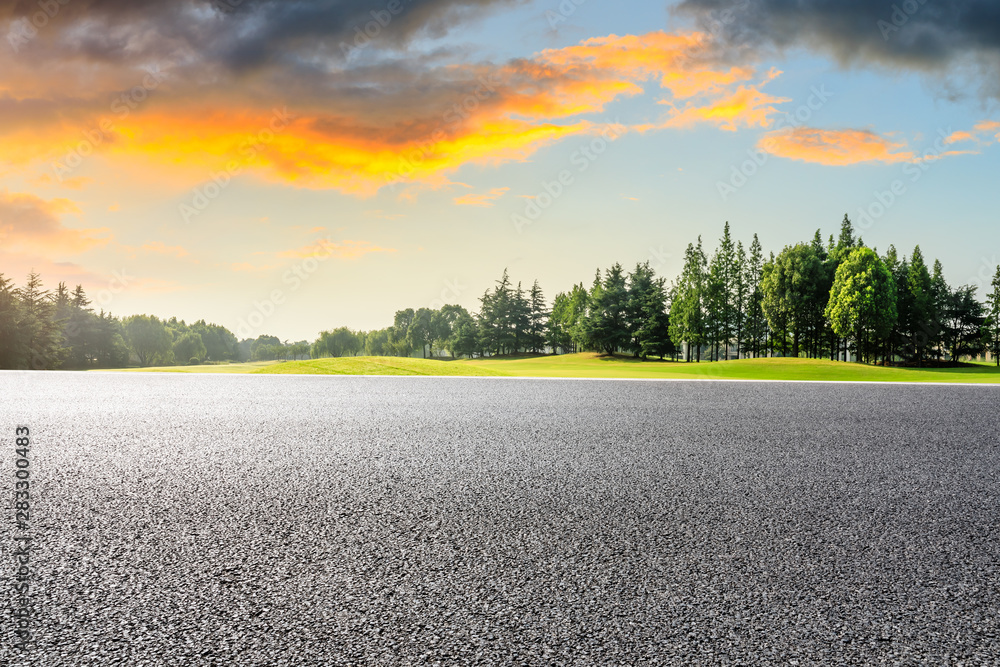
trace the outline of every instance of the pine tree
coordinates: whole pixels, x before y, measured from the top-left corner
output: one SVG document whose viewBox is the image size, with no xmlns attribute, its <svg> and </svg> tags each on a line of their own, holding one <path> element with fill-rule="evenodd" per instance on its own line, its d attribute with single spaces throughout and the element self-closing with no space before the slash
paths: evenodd
<svg viewBox="0 0 1000 667">
<path fill-rule="evenodd" d="M 20 325 L 22 318 L 20 301 L 11 281 L 0 274 L 0 369 L 18 369 L 27 367 L 27 356 L 26 347 Z"/>
<path fill-rule="evenodd" d="M 987 342 L 991 355 L 995 359 L 997 367 L 1000 367 L 1000 266 L 997 266 L 996 271 L 991 283 L 992 291 L 987 298 L 987 305 L 986 310 L 988 319 L 986 328 Z"/>
<path fill-rule="evenodd" d="M 754 234 L 750 249 L 750 255 L 746 264 L 743 280 L 747 294 L 747 330 L 748 344 L 744 351 L 751 353 L 754 358 L 761 356 L 767 334 L 767 324 L 762 305 L 763 299 L 761 284 L 763 269 L 763 252 L 757 234 Z"/>
<path fill-rule="evenodd" d="M 530 310 L 528 336 L 528 348 L 535 353 L 541 353 L 546 343 L 546 324 L 549 314 L 546 309 L 546 302 L 541 288 L 536 278 L 529 293 L 529 306 Z"/>
<path fill-rule="evenodd" d="M 670 313 L 670 334 L 675 343 L 683 343 L 687 344 L 686 361 L 691 361 L 692 351 L 697 361 L 701 360 L 701 347 L 705 341 L 705 312 L 704 307 L 707 258 L 706 260 L 700 235 L 697 246 L 690 243 L 685 252 L 685 262 L 681 275 L 673 289 L 674 293 Z"/>
<path fill-rule="evenodd" d="M 62 361 L 63 355 L 61 326 L 55 317 L 56 307 L 51 292 L 44 290 L 39 274 L 33 271 L 29 275 L 25 286 L 16 291 L 21 304 L 22 319 L 17 323 L 27 347 L 26 368 L 33 370 L 57 369 Z"/>
</svg>

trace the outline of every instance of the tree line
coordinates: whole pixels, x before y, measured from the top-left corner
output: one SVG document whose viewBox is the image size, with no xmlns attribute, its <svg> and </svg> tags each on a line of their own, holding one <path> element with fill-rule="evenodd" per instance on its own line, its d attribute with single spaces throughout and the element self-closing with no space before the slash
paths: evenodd
<svg viewBox="0 0 1000 667">
<path fill-rule="evenodd" d="M 456 305 L 398 311 L 390 328 L 358 333 L 345 327 L 323 333 L 310 350 L 313 357 L 354 355 L 397 356 L 450 354 L 455 357 L 593 351 L 695 361 L 767 356 L 826 358 L 888 364 L 924 365 L 990 354 L 1000 366 L 1000 265 L 984 302 L 978 301 L 975 285 L 949 286 L 939 260 L 929 267 L 918 245 L 907 257 L 891 245 L 883 256 L 863 243 L 845 214 L 838 237 L 831 234 L 825 242 L 819 229 L 810 241 L 790 245 L 766 257 L 756 233 L 748 247 L 733 239 L 728 222 L 714 251 L 707 253 L 701 238 L 686 247 L 681 274 L 669 285 L 644 262 L 628 272 L 619 264 L 597 272 L 589 288 L 581 282 L 547 303 L 536 280 L 529 290 L 513 283 L 507 272 L 481 297 L 478 314 Z"/>
<path fill-rule="evenodd" d="M 315 341 L 283 342 L 271 334 L 241 341 L 222 325 L 136 315 L 122 319 L 94 310 L 81 285 L 70 291 L 63 282 L 53 291 L 44 290 L 40 276 L 33 271 L 19 289 L 0 273 L 0 369 L 75 369 L 352 356 L 432 356 L 473 357 L 591 351 L 691 361 L 782 355 L 876 363 L 922 365 L 990 354 L 1000 366 L 1000 266 L 982 303 L 974 285 L 949 286 L 939 260 L 929 266 L 919 245 L 907 256 L 890 246 L 883 256 L 864 244 L 845 215 L 837 238 L 816 232 L 811 241 L 790 245 L 766 257 L 756 233 L 748 248 L 733 239 L 728 222 L 715 249 L 709 255 L 700 237 L 686 248 L 681 273 L 670 285 L 645 262 L 627 271 L 619 264 L 597 271 L 589 287 L 582 282 L 547 301 L 537 279 L 527 288 L 511 279 L 507 271 L 480 297 L 478 313 L 458 305 L 398 310 L 390 327 L 372 331 L 356 331 L 343 327 L 322 332 Z"/>
</svg>

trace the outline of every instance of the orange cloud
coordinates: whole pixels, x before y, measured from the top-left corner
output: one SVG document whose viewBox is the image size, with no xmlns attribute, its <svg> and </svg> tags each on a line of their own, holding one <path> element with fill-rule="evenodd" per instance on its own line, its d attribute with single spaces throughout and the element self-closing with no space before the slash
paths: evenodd
<svg viewBox="0 0 1000 667">
<path fill-rule="evenodd" d="M 681 110 L 676 110 L 671 118 L 664 123 L 664 127 L 688 127 L 700 122 L 712 123 L 727 131 L 735 131 L 740 127 L 758 127 L 765 128 L 770 126 L 770 118 L 779 112 L 773 105 L 790 101 L 790 99 L 771 96 L 752 86 L 740 86 L 735 92 L 716 101 L 703 106 L 695 104 L 687 106 Z"/>
<path fill-rule="evenodd" d="M 454 199 L 456 205 L 487 207 L 492 207 L 498 199 L 511 189 L 508 187 L 494 188 L 484 193 L 472 193 L 461 196 Z"/>
<path fill-rule="evenodd" d="M 842 166 L 870 162 L 896 163 L 916 160 L 913 151 L 903 150 L 907 144 L 892 141 L 869 130 L 824 130 L 813 128 L 802 127 L 785 129 L 769 133 L 757 143 L 760 149 L 775 156 L 830 166 Z"/>
<path fill-rule="evenodd" d="M 78 207 L 72 202 L 66 199 L 45 200 L 31 194 L 13 193 L 0 190 L 0 240 L 5 248 L 31 249 L 44 251 L 48 255 L 76 255 L 110 242 L 110 236 L 101 237 L 97 235 L 110 233 L 108 229 L 74 229 L 65 227 L 61 219 L 64 214 L 80 214 Z"/>
<path fill-rule="evenodd" d="M 673 33 L 657 31 L 641 35 L 611 35 L 513 60 L 497 67 L 480 64 L 453 64 L 419 72 L 418 83 L 399 83 L 398 72 L 374 68 L 366 74 L 365 95 L 359 96 L 350 83 L 319 92 L 291 80 L 281 99 L 290 99 L 288 111 L 260 108 L 264 93 L 246 99 L 247 82 L 219 81 L 208 93 L 178 72 L 136 113 L 116 114 L 98 103 L 92 88 L 74 90 L 71 80 L 48 96 L 37 122 L 0 127 L 0 162 L 21 163 L 44 161 L 63 184 L 80 182 L 74 167 L 95 154 L 123 168 L 137 167 L 165 180 L 172 175 L 186 186 L 250 174 L 274 182 L 369 196 L 389 184 L 444 186 L 450 173 L 467 164 L 495 164 L 528 159 L 541 148 L 566 137 L 594 132 L 599 122 L 583 116 L 604 112 L 611 102 L 644 94 L 652 83 L 671 107 L 668 117 L 626 128 L 639 131 L 706 123 L 731 131 L 742 127 L 768 127 L 776 105 L 787 100 L 762 93 L 753 67 L 721 65 L 712 36 L 701 32 Z M 4 75 L 0 73 L 0 89 L 17 90 Z M 46 91 L 31 89 L 41 99 Z M 772 70 L 763 83 L 779 74 Z"/>
<path fill-rule="evenodd" d="M 972 133 L 964 131 L 956 131 L 944 139 L 944 144 L 949 145 L 955 143 L 970 141 L 976 139 Z"/>
</svg>

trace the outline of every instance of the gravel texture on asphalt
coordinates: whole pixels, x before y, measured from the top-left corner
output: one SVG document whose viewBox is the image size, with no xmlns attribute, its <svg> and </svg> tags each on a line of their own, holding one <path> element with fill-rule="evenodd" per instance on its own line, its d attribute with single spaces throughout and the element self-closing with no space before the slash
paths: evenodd
<svg viewBox="0 0 1000 667">
<path fill-rule="evenodd" d="M 9 631 L 0 649 L 2 665 L 664 665 L 1000 664 L 1000 451 L 1000 387 L 412 378 L 0 373 L 0 436 L 4 446 L 4 498 L 13 497 L 14 426 L 32 428 L 32 515 L 36 648 L 24 655 L 13 648 Z M 1 535 L 3 590 L 11 591 L 13 521 L 9 501 Z M 11 595 L 3 595 L 5 624 L 10 617 Z"/>
</svg>

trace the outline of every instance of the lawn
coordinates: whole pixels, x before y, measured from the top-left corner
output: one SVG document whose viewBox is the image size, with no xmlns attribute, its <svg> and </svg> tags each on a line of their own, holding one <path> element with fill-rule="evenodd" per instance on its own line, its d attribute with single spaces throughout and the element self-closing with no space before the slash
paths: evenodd
<svg viewBox="0 0 1000 667">
<path fill-rule="evenodd" d="M 461 360 L 457 361 L 390 357 L 351 357 L 282 362 L 255 362 L 251 363 L 128 369 L 132 371 L 189 373 L 243 373 L 266 374 L 440 376 L 491 376 L 581 378 L 689 379 L 769 380 L 1000 383 L 1000 370 L 993 364 L 974 363 L 946 369 L 887 368 L 822 360 L 780 358 L 691 363 L 663 361 L 641 361 L 625 356 L 609 357 L 590 353 L 564 355 Z"/>
<path fill-rule="evenodd" d="M 693 363 L 648 361 L 644 362 L 627 357 L 609 357 L 588 353 L 580 354 L 527 358 L 470 360 L 453 363 L 497 369 L 508 375 L 543 377 L 651 378 L 692 379 L 785 380 L 836 381 L 925 382 L 955 382 L 1000 383 L 1000 373 L 996 367 L 980 364 L 971 364 L 956 368 L 943 369 L 887 368 L 823 360 L 783 358 L 734 360 L 730 361 Z"/>
<path fill-rule="evenodd" d="M 390 375 L 421 376 L 497 376 L 507 374 L 484 365 L 478 366 L 463 362 L 392 357 L 343 357 L 278 363 L 255 371 L 260 374 L 307 374 L 330 375 Z"/>
<path fill-rule="evenodd" d="M 221 364 L 209 364 L 190 366 L 171 366 L 123 369 L 115 369 L 115 372 L 158 372 L 181 373 L 211 373 L 244 374 L 253 373 L 280 362 L 270 361 Z M 95 372 L 109 372 L 105 369 L 92 371 Z"/>
</svg>

